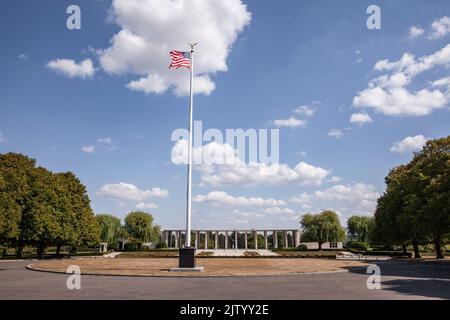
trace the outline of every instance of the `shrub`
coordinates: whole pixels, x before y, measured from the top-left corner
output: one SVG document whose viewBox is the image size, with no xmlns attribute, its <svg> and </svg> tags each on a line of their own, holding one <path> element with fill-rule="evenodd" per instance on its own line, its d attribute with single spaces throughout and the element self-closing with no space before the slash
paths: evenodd
<svg viewBox="0 0 450 320">
<path fill-rule="evenodd" d="M 164 242 L 158 242 L 156 246 L 156 249 L 167 249 L 168 247 L 166 243 Z"/>
<path fill-rule="evenodd" d="M 297 248 L 298 251 L 307 251 L 308 249 L 306 245 L 304 244 L 300 244 Z"/>
<path fill-rule="evenodd" d="M 140 249 L 139 243 L 135 242 L 127 242 L 126 244 L 125 242 L 124 249 L 126 251 L 139 251 Z"/>
<path fill-rule="evenodd" d="M 250 251 L 245 251 L 243 254 L 244 257 L 253 257 L 260 256 L 258 252 Z"/>
<path fill-rule="evenodd" d="M 215 254 L 211 251 L 205 251 L 198 253 L 197 256 L 202 257 L 207 257 L 212 256 Z"/>
<path fill-rule="evenodd" d="M 347 248 L 352 249 L 358 250 L 361 251 L 368 251 L 369 247 L 368 243 L 364 242 L 352 241 L 347 243 Z"/>
</svg>

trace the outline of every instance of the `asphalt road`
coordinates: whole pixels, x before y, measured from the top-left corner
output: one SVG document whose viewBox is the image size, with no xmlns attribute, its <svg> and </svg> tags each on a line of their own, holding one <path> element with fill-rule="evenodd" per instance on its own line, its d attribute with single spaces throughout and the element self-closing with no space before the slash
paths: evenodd
<svg viewBox="0 0 450 320">
<path fill-rule="evenodd" d="M 450 262 L 440 263 L 394 261 L 378 263 L 381 270 L 381 289 L 368 289 L 366 283 L 368 276 L 365 270 L 353 269 L 348 272 L 320 274 L 305 274 L 282 276 L 191 278 L 133 277 L 101 276 L 81 276 L 81 290 L 68 290 L 66 286 L 67 275 L 26 270 L 26 266 L 31 261 L 0 261 L 0 299 L 450 299 Z"/>
</svg>

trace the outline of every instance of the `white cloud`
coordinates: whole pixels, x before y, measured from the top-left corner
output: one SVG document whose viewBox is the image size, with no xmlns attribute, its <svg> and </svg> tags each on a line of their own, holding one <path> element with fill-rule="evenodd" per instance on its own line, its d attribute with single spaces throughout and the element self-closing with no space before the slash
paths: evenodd
<svg viewBox="0 0 450 320">
<path fill-rule="evenodd" d="M 354 202 L 359 202 L 363 205 L 365 201 L 375 201 L 378 199 L 379 195 L 374 186 L 366 184 L 360 183 L 354 183 L 356 184 L 344 185 L 336 185 L 329 188 L 323 191 L 315 191 L 314 194 L 315 197 L 320 200 L 334 200 Z"/>
<path fill-rule="evenodd" d="M 150 190 L 141 190 L 135 185 L 122 182 L 114 184 L 107 184 L 103 185 L 97 193 L 97 195 L 112 198 L 127 200 L 138 201 L 142 201 L 146 199 L 154 197 L 157 198 L 166 198 L 168 195 L 168 191 L 159 187 L 155 187 Z"/>
<path fill-rule="evenodd" d="M 443 17 L 434 21 L 431 26 L 433 30 L 432 34 L 428 37 L 431 39 L 438 39 L 443 37 L 450 33 L 450 19 L 447 15 Z"/>
<path fill-rule="evenodd" d="M 343 136 L 343 132 L 339 129 L 333 129 L 328 132 L 328 136 L 331 137 L 338 139 L 342 137 Z"/>
<path fill-rule="evenodd" d="M 25 62 L 29 61 L 29 57 L 25 54 L 21 53 L 23 54 L 19 54 L 18 58 L 23 62 Z"/>
<path fill-rule="evenodd" d="M 353 106 L 363 108 L 369 108 L 386 115 L 424 116 L 429 114 L 435 110 L 443 108 L 449 103 L 449 92 L 443 92 L 437 89 L 433 90 L 423 89 L 416 91 L 410 91 L 405 87 L 410 84 L 414 77 L 419 74 L 437 67 L 447 67 L 450 62 L 450 43 L 440 50 L 430 55 L 421 57 L 417 59 L 411 54 L 405 53 L 400 60 L 392 62 L 388 60 L 381 60 L 376 63 L 374 69 L 378 71 L 386 71 L 388 73 L 373 79 L 369 83 L 368 88 L 358 93 L 353 100 Z"/>
<path fill-rule="evenodd" d="M 294 214 L 295 212 L 295 211 L 289 208 L 271 207 L 263 209 L 262 208 L 262 212 L 266 214 Z"/>
<path fill-rule="evenodd" d="M 308 204 L 311 202 L 311 195 L 307 194 L 309 193 L 304 192 L 298 196 L 292 197 L 289 200 L 290 202 L 299 204 L 303 205 Z"/>
<path fill-rule="evenodd" d="M 350 122 L 352 123 L 356 123 L 360 125 L 367 123 L 373 122 L 372 118 L 367 114 L 363 113 L 355 113 L 351 115 Z"/>
<path fill-rule="evenodd" d="M 297 119 L 293 117 L 291 117 L 287 119 L 278 119 L 273 121 L 273 124 L 278 127 L 304 127 L 308 124 L 307 123 L 305 120 Z"/>
<path fill-rule="evenodd" d="M 117 145 L 115 145 L 112 138 L 111 137 L 107 137 L 105 138 L 98 138 L 97 141 L 98 144 L 107 151 L 113 151 L 117 149 Z"/>
<path fill-rule="evenodd" d="M 390 149 L 391 152 L 396 153 L 402 154 L 420 150 L 426 143 L 428 139 L 426 138 L 422 135 L 417 135 L 415 136 L 410 136 L 406 137 L 402 140 L 394 143 L 393 145 Z"/>
<path fill-rule="evenodd" d="M 356 214 L 373 214 L 377 200 L 380 195 L 377 191 L 375 187 L 369 184 L 359 183 L 353 183 L 348 185 L 338 184 L 324 190 L 318 190 L 311 193 L 303 193 L 298 196 L 292 197 L 288 200 L 292 203 L 301 205 L 302 207 L 310 212 L 320 212 L 326 208 L 330 208 L 339 213 L 341 220 L 344 220 L 350 216 Z"/>
<path fill-rule="evenodd" d="M 205 195 L 196 195 L 193 199 L 194 202 L 203 203 L 207 202 L 212 203 L 218 205 L 241 206 L 274 206 L 285 205 L 285 201 L 273 199 L 272 198 L 266 199 L 259 197 L 235 197 L 230 195 L 223 191 L 212 191 Z"/>
<path fill-rule="evenodd" d="M 132 73 L 142 77 L 127 84 L 129 89 L 142 91 L 146 93 L 163 93 L 171 87 L 176 95 L 186 95 L 189 91 L 189 73 L 187 69 L 169 70 L 168 66 L 170 62 L 169 50 L 188 50 L 186 41 L 199 42 L 195 54 L 194 68 L 196 73 L 195 88 L 196 93 L 210 94 L 215 86 L 209 75 L 222 71 L 227 71 L 226 60 L 237 37 L 250 22 L 251 15 L 241 0 L 212 0 L 206 1 L 194 0 L 161 1 L 157 0 L 113 0 L 111 10 L 111 18 L 120 28 L 119 32 L 112 37 L 110 47 L 99 51 L 100 63 L 105 71 L 112 74 Z"/>
<path fill-rule="evenodd" d="M 7 142 L 8 140 L 7 139 L 3 133 L 1 131 L 0 133 L 0 144 L 8 143 Z"/>
<path fill-rule="evenodd" d="M 95 150 L 95 146 L 82 146 L 82 148 L 81 148 L 83 152 L 88 153 L 95 153 L 96 149 Z"/>
<path fill-rule="evenodd" d="M 239 216 L 247 218 L 252 218 L 254 219 L 263 218 L 267 215 L 266 214 L 258 212 L 250 211 L 243 211 L 236 209 L 232 211 L 234 212 L 233 213 Z"/>
<path fill-rule="evenodd" d="M 296 108 L 291 111 L 299 115 L 309 117 L 313 116 L 315 112 L 315 110 L 307 106 L 300 106 Z"/>
<path fill-rule="evenodd" d="M 442 78 L 434 81 L 430 84 L 434 87 L 447 86 L 447 90 L 450 90 L 450 77 L 444 77 L 446 78 Z"/>
<path fill-rule="evenodd" d="M 66 75 L 71 78 L 79 77 L 80 78 L 89 78 L 93 76 L 95 71 L 92 60 L 90 59 L 86 59 L 79 63 L 77 63 L 71 59 L 55 59 L 57 60 L 52 60 L 48 62 L 47 67 L 53 70 Z"/>
<path fill-rule="evenodd" d="M 412 26 L 409 28 L 409 32 L 408 39 L 412 39 L 417 37 L 423 34 L 424 33 L 424 29 L 419 26 Z"/>
<path fill-rule="evenodd" d="M 194 165 L 194 168 L 201 172 L 201 186 L 212 186 L 216 187 L 226 185 L 250 186 L 251 185 L 281 185 L 285 184 L 314 185 L 320 185 L 329 174 L 328 170 L 302 162 L 298 163 L 295 167 L 291 168 L 286 164 L 272 163 L 274 164 L 257 163 L 253 162 L 247 163 L 241 160 L 237 151 L 227 144 L 221 144 L 216 142 L 212 142 L 204 146 L 194 148 L 193 157 L 203 157 L 204 163 L 200 165 Z M 183 164 L 187 163 L 187 144 L 186 140 L 178 140 L 172 149 L 172 162 L 175 164 Z M 226 162 L 223 158 L 227 158 Z"/>
<path fill-rule="evenodd" d="M 343 179 L 340 177 L 336 176 L 332 176 L 330 180 L 331 183 L 337 183 L 341 181 Z"/>
<path fill-rule="evenodd" d="M 141 202 L 139 203 L 135 206 L 135 207 L 140 210 L 151 209 L 155 209 L 159 207 L 155 204 L 153 203 L 149 203 Z"/>
</svg>

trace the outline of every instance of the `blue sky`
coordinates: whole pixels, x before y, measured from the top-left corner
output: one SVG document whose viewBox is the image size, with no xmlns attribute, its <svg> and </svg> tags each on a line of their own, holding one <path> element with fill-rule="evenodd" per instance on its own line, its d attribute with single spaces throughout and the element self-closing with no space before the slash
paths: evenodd
<svg viewBox="0 0 450 320">
<path fill-rule="evenodd" d="M 328 208 L 338 211 L 343 221 L 353 214 L 372 214 L 377 196 L 384 191 L 384 179 L 389 169 L 410 159 L 413 151 L 419 149 L 427 139 L 449 135 L 449 75 L 450 3 L 444 0 L 424 1 L 230 1 L 225 5 L 217 0 L 204 5 L 197 1 L 116 1 L 93 1 L 2 1 L 0 13 L 0 137 L 0 152 L 20 152 L 36 158 L 40 164 L 54 171 L 73 171 L 87 187 L 95 213 L 110 213 L 123 218 L 129 211 L 140 207 L 152 213 L 163 228 L 184 227 L 186 167 L 171 163 L 171 134 L 174 129 L 186 127 L 188 100 L 183 91 L 188 70 L 166 71 L 170 59 L 167 48 L 184 50 L 184 42 L 198 40 L 199 92 L 195 97 L 195 119 L 203 121 L 204 129 L 280 128 L 280 162 L 292 169 L 303 161 L 313 170 L 324 169 L 328 174 L 317 179 L 282 180 L 276 186 L 263 176 L 257 177 L 261 183 L 223 183 L 200 186 L 202 171 L 194 170 L 193 228 L 233 228 L 298 227 L 298 219 L 302 214 Z M 81 7 L 81 30 L 67 30 L 66 9 L 71 3 Z M 381 7 L 381 30 L 368 30 L 366 9 L 371 3 Z M 167 10 L 167 3 L 176 3 L 176 10 Z M 292 111 L 301 106 L 308 112 L 298 113 Z M 298 120 L 293 127 L 291 118 Z"/>
</svg>

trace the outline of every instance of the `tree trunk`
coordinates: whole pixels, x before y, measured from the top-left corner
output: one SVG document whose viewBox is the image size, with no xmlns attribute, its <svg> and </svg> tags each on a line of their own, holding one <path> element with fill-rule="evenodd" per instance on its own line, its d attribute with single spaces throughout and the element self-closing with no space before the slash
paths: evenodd
<svg viewBox="0 0 450 320">
<path fill-rule="evenodd" d="M 16 258 L 21 258 L 23 257 L 24 243 L 21 239 L 18 244 L 16 256 L 18 257 Z"/>
<path fill-rule="evenodd" d="M 7 249 L 9 248 L 5 247 L 4 246 L 2 256 L 6 256 L 7 252 Z"/>
<path fill-rule="evenodd" d="M 37 250 L 38 258 L 41 259 L 43 258 L 45 250 L 45 244 L 43 243 L 39 243 L 37 247 Z"/>
<path fill-rule="evenodd" d="M 441 246 L 441 239 L 440 237 L 436 237 L 434 240 L 435 249 L 436 253 L 436 259 L 442 259 L 444 258 Z"/>
<path fill-rule="evenodd" d="M 57 244 L 56 251 L 56 256 L 60 256 L 61 250 L 62 245 L 61 244 Z"/>
<path fill-rule="evenodd" d="M 414 250 L 414 258 L 416 259 L 421 258 L 421 256 L 419 250 L 418 242 L 417 240 L 413 240 L 412 242 Z"/>
<path fill-rule="evenodd" d="M 318 248 L 320 252 L 322 249 L 322 243 L 320 242 L 318 243 L 319 247 Z"/>
<path fill-rule="evenodd" d="M 407 245 L 405 244 L 402 245 L 403 249 L 403 253 L 406 254 L 407 254 Z"/>
</svg>

